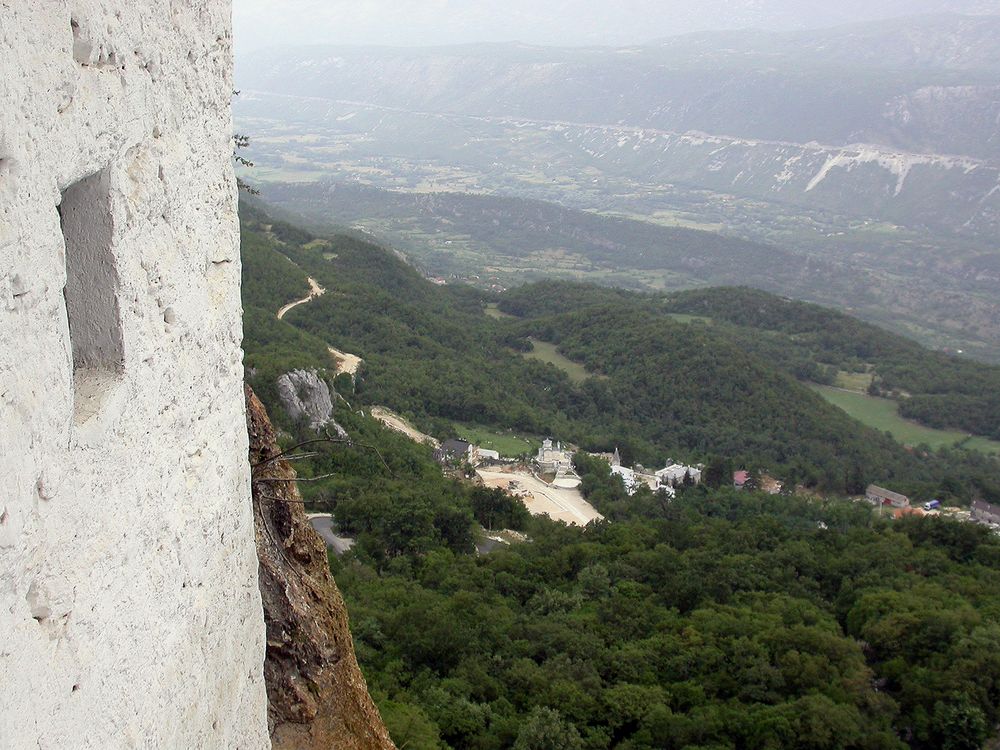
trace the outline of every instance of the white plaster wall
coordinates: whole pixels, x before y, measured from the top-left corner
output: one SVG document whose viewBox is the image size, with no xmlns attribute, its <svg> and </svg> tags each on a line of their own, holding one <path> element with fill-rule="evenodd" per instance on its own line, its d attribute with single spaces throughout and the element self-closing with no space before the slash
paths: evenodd
<svg viewBox="0 0 1000 750">
<path fill-rule="evenodd" d="M 264 638 L 249 490 L 242 382 L 237 219 L 230 146 L 231 42 L 229 0 L 0 0 L 0 748 L 256 748 L 268 746 L 263 676 Z M 65 188 L 106 168 L 109 189 L 114 273 L 96 273 L 93 285 L 118 275 L 122 362 L 89 393 L 75 381 L 64 288 L 68 277 L 57 205 Z M 96 397 L 90 409 L 73 403 L 85 394 Z"/>
</svg>

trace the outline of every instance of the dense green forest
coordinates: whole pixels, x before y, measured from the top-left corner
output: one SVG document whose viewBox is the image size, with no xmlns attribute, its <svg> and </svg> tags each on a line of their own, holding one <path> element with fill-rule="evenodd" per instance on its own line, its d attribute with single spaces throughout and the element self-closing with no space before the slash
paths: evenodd
<svg viewBox="0 0 1000 750">
<path fill-rule="evenodd" d="M 317 456 L 294 464 L 304 477 L 334 474 L 321 487 L 302 485 L 312 508 L 334 511 L 341 530 L 359 541 L 351 554 L 330 563 L 348 603 L 355 645 L 370 688 L 398 746 L 419 750 L 514 748 L 521 750 L 697 748 L 980 748 L 996 721 L 1000 689 L 1000 542 L 984 528 L 928 519 L 883 524 L 863 505 L 692 488 L 673 501 L 645 490 L 629 497 L 604 462 L 579 456 L 587 496 L 610 520 L 579 529 L 528 516 L 522 504 L 495 491 L 443 478 L 428 449 L 386 429 L 342 403 L 335 414 L 354 444 L 316 450 Z M 478 557 L 472 551 L 482 526 L 522 529 L 531 540 Z"/>
<path fill-rule="evenodd" d="M 323 240 L 247 208 L 243 220 L 247 357 L 251 384 L 272 404 L 276 377 L 294 367 L 329 368 L 328 344 L 363 357 L 366 364 L 357 380 L 355 397 L 363 403 L 385 405 L 410 417 L 433 435 L 451 438 L 455 422 L 486 425 L 534 436 L 552 435 L 597 452 L 620 446 L 626 459 L 654 466 L 669 457 L 703 462 L 720 455 L 740 467 L 773 473 L 790 482 L 840 492 L 859 493 L 869 481 L 888 482 L 918 498 L 938 497 L 966 502 L 974 495 L 1000 498 L 995 461 L 957 448 L 939 453 L 907 451 L 886 435 L 861 426 L 807 388 L 799 378 L 821 378 L 846 342 L 836 338 L 820 357 L 798 341 L 801 337 L 761 328 L 694 325 L 672 318 L 676 299 L 573 284 L 543 283 L 508 292 L 499 299 L 501 308 L 519 318 L 498 320 L 484 314 L 485 293 L 466 286 L 433 286 L 393 254 L 356 238 L 339 236 Z M 532 337 L 557 344 L 564 355 L 585 365 L 595 376 L 576 384 L 559 368 L 523 357 Z M 314 277 L 328 293 L 277 321 L 274 314 L 281 305 L 307 294 L 306 276 Z M 819 308 L 803 306 L 809 314 L 836 316 Z M 916 347 L 929 363 L 938 357 Z"/>
<path fill-rule="evenodd" d="M 862 502 L 738 493 L 728 487 L 684 488 L 675 501 L 644 489 L 630 497 L 602 460 L 576 456 L 585 494 L 607 519 L 580 530 L 528 515 L 521 503 L 499 492 L 444 477 L 429 449 L 383 427 L 360 407 L 376 402 L 393 406 L 445 438 L 457 419 L 564 436 L 596 449 L 618 443 L 635 458 L 705 454 L 726 467 L 755 459 L 831 490 L 855 486 L 876 471 L 898 477 L 899 485 L 960 500 L 995 491 L 996 463 L 968 452 L 914 453 L 850 420 L 800 384 L 788 364 L 812 361 L 804 349 L 779 360 L 720 325 L 684 321 L 666 300 L 589 287 L 543 286 L 507 295 L 499 302 L 517 318 L 498 320 L 485 315 L 480 291 L 432 286 L 390 253 L 348 236 L 318 239 L 251 209 L 242 213 L 247 376 L 265 401 L 288 446 L 314 436 L 280 409 L 273 382 L 292 367 L 330 368 L 328 344 L 365 357 L 359 378 L 337 377 L 336 419 L 352 438 L 349 444 L 313 445 L 296 465 L 309 508 L 334 512 L 340 531 L 357 539 L 353 552 L 330 563 L 347 601 L 359 660 L 395 742 L 411 750 L 757 749 L 972 750 L 982 747 L 1000 718 L 1000 542 L 987 529 L 930 518 L 883 523 Z M 577 386 L 559 368 L 522 357 L 532 337 L 552 342 L 595 374 Z M 522 530 L 530 541 L 476 555 L 483 527 Z M 317 279 L 327 293 L 277 321 L 277 308 L 308 293 L 307 276 Z"/>
<path fill-rule="evenodd" d="M 963 429 L 978 435 L 1000 439 L 1000 367 L 985 365 L 972 360 L 926 350 L 918 344 L 841 313 L 749 289 L 712 289 L 671 295 L 666 307 L 668 311 L 706 316 L 723 323 L 753 351 L 792 368 L 805 361 L 850 371 L 870 371 L 874 376 L 871 393 L 899 397 L 901 414 L 933 427 Z"/>
<path fill-rule="evenodd" d="M 580 530 L 535 518 L 527 527 L 532 541 L 477 558 L 442 546 L 426 554 L 377 560 L 367 552 L 381 545 L 370 538 L 362 554 L 333 566 L 350 608 L 358 656 L 396 742 L 410 748 L 602 749 L 607 748 L 980 748 L 995 723 L 1000 695 L 1000 594 L 1000 545 L 986 529 L 924 519 L 887 526 L 874 522 L 868 509 L 839 501 L 823 505 L 799 499 L 738 494 L 731 490 L 689 490 L 665 506 L 648 492 L 631 499 L 607 475 L 605 470 L 587 476 L 591 500 L 617 519 Z"/>
</svg>

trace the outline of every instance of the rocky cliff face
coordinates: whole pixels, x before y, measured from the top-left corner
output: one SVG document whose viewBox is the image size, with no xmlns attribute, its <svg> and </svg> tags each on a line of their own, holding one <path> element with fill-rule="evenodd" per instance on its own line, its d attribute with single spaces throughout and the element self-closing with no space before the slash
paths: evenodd
<svg viewBox="0 0 1000 750">
<path fill-rule="evenodd" d="M 177 0 L 155 4 L 115 0 L 4 0 L 0 10 L 0 373 L 0 748 L 236 748 L 262 750 L 268 746 L 263 670 L 264 638 L 243 421 L 239 243 L 231 143 L 231 1 Z"/>
<path fill-rule="evenodd" d="M 306 422 L 313 431 L 329 427 L 341 438 L 346 438 L 346 432 L 332 420 L 333 408 L 333 395 L 329 386 L 315 371 L 296 370 L 281 376 L 277 382 L 278 395 L 288 415 L 296 422 Z"/>
<path fill-rule="evenodd" d="M 275 458 L 279 453 L 273 429 L 263 406 L 248 386 L 246 392 L 253 500 L 259 562 L 259 577 L 267 630 L 265 673 L 268 698 L 268 721 L 274 750 L 390 750 L 394 748 L 357 664 L 344 602 L 330 573 L 325 546 L 308 521 L 295 482 L 295 474 L 288 462 Z"/>
</svg>

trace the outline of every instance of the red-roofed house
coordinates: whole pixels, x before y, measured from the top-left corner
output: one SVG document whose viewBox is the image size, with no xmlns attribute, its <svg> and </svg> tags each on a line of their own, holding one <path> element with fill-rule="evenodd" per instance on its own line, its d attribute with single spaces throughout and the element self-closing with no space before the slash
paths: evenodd
<svg viewBox="0 0 1000 750">
<path fill-rule="evenodd" d="M 749 472 L 745 470 L 735 471 L 733 475 L 733 481 L 735 489 L 743 489 L 749 480 L 750 476 Z"/>
</svg>

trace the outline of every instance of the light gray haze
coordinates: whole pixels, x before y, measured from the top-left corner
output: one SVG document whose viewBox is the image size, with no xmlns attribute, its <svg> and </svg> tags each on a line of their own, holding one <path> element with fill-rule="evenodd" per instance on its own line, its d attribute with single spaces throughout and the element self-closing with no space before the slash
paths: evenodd
<svg viewBox="0 0 1000 750">
<path fill-rule="evenodd" d="M 783 30 L 818 27 L 924 13 L 1000 14 L 1000 0 L 771 0 L 520 0 L 234 0 L 237 49 L 242 53 L 274 45 L 299 44 L 337 44 L 413 46 L 512 41 L 549 45 L 637 45 L 659 37 L 715 29 L 752 28 Z"/>
</svg>

